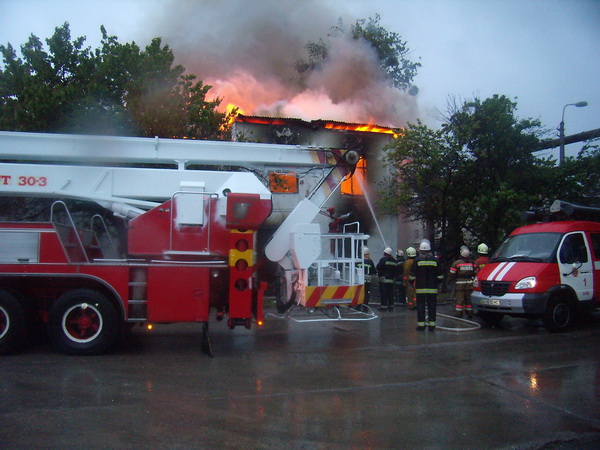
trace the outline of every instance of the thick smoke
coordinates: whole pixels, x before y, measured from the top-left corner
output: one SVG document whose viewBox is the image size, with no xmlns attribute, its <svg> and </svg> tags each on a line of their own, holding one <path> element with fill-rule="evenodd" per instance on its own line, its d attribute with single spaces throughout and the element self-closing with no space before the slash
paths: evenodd
<svg viewBox="0 0 600 450">
<path fill-rule="evenodd" d="M 237 0 L 173 0 L 153 21 L 157 26 L 147 30 L 153 36 L 159 36 L 173 49 L 179 63 L 205 83 L 213 86 L 212 94 L 223 99 L 223 109 L 230 105 L 238 106 L 244 114 L 301 118 L 305 120 L 323 119 L 394 126 L 403 125 L 415 117 L 416 103 L 414 98 L 392 87 L 383 75 L 374 51 L 366 41 L 354 40 L 339 36 L 330 40 L 330 54 L 327 62 L 303 78 L 295 70 L 295 62 L 309 59 L 305 44 L 322 39 L 326 40 L 332 26 L 341 18 L 348 28 L 356 19 L 329 8 L 324 0 L 263 0 L 259 1 Z"/>
</svg>

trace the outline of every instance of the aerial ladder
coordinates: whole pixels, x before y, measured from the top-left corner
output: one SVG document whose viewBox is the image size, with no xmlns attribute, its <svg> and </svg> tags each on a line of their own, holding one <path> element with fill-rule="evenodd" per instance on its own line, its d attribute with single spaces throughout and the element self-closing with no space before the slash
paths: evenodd
<svg viewBox="0 0 600 450">
<path fill-rule="evenodd" d="M 203 326 L 202 348 L 211 354 L 208 325 L 211 308 L 233 328 L 239 325 L 247 327 L 264 320 L 263 298 L 266 285 L 256 278 L 257 241 L 256 232 L 275 216 L 276 231 L 263 253 L 282 267 L 288 281 L 284 301 L 305 305 L 361 304 L 363 278 L 355 266 L 361 258 L 362 242 L 368 237 L 357 232 L 341 234 L 324 241 L 318 225 L 313 222 L 341 180 L 351 172 L 358 159 L 356 152 L 293 146 L 247 143 L 33 133 L 0 132 L 0 196 L 47 197 L 54 199 L 49 222 L 29 223 L 10 221 L 0 223 L 0 353 L 11 351 L 23 344 L 32 318 L 43 320 L 53 343 L 65 352 L 76 354 L 99 354 L 114 346 L 126 324 L 145 323 L 200 322 Z M 105 220 L 107 214 L 94 214 L 87 225 L 66 206 L 71 198 L 94 203 L 125 222 L 125 236 L 118 236 Z M 274 195 L 267 187 L 270 174 L 302 172 L 313 175 L 295 195 Z M 338 286 L 333 293 L 326 292 L 330 283 Z"/>
</svg>

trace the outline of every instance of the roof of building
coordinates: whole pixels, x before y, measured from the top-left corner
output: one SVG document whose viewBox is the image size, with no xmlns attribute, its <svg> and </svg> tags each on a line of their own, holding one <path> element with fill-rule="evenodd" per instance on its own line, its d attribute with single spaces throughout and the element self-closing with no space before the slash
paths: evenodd
<svg viewBox="0 0 600 450">
<path fill-rule="evenodd" d="M 351 123 L 338 121 L 318 119 L 318 120 L 307 121 L 297 118 L 287 118 L 259 116 L 247 116 L 242 114 L 238 114 L 234 122 L 270 125 L 286 125 L 290 126 L 294 125 L 312 129 L 319 128 L 342 130 L 365 132 L 374 132 L 394 134 L 398 134 L 401 128 L 393 128 L 374 124 L 358 123 Z"/>
</svg>

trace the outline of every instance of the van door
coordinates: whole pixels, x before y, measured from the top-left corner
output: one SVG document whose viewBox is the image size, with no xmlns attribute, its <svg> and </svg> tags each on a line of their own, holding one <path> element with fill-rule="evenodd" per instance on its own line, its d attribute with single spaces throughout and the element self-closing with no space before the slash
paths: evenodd
<svg viewBox="0 0 600 450">
<path fill-rule="evenodd" d="M 558 256 L 558 262 L 560 273 L 561 283 L 571 286 L 577 294 L 579 300 L 590 300 L 593 296 L 593 265 L 589 246 L 583 232 L 573 232 L 565 235 L 559 247 Z"/>
</svg>

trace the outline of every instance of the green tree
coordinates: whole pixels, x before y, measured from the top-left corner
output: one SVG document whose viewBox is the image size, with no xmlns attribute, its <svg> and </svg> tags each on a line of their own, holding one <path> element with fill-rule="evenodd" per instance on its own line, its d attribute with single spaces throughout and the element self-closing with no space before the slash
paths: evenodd
<svg viewBox="0 0 600 450">
<path fill-rule="evenodd" d="M 0 68 L 0 128 L 7 130 L 104 134 L 223 139 L 227 137 L 229 116 L 216 110 L 222 99 L 206 100 L 210 86 L 195 81 L 195 74 L 186 74 L 183 66 L 174 64 L 173 51 L 157 37 L 142 50 L 135 42 L 120 44 L 116 36 L 107 35 L 105 28 L 101 27 L 102 39 L 100 48 L 93 51 L 88 47 L 84 48 L 85 37 L 80 37 L 72 41 L 68 24 L 56 28 L 52 37 L 46 40 L 47 52 L 38 37 L 32 35 L 27 43 L 20 48 L 24 59 L 19 59 L 12 45 L 0 46 L 4 68 Z"/>
<path fill-rule="evenodd" d="M 595 143 L 597 139 L 588 142 L 584 145 L 576 157 L 566 157 L 562 165 L 554 167 L 548 174 L 548 195 L 534 206 L 541 208 L 548 206 L 556 199 L 585 206 L 600 206 L 598 202 L 600 198 L 600 147 Z"/>
<path fill-rule="evenodd" d="M 548 194 L 545 178 L 552 162 L 533 156 L 542 130 L 538 121 L 516 119 L 516 103 L 504 96 L 495 95 L 485 100 L 473 99 L 460 105 L 450 104 L 446 121 L 439 130 L 433 130 L 419 123 L 410 126 L 387 150 L 387 160 L 392 176 L 387 188 L 382 193 L 382 205 L 392 211 L 407 211 L 410 216 L 434 225 L 436 232 L 449 248 L 458 247 L 466 238 L 485 242 L 493 247 L 497 245 L 504 235 L 520 223 L 520 213 Z"/>
<path fill-rule="evenodd" d="M 83 97 L 83 91 L 88 72 L 97 62 L 91 54 L 89 48 L 83 49 L 84 37 L 71 42 L 67 24 L 57 29 L 53 36 L 46 41 L 50 52 L 46 52 L 39 38 L 33 35 L 29 39 L 20 49 L 24 59 L 18 58 L 15 50 L 9 43 L 7 47 L 0 46 L 5 68 L 0 73 L 0 126 L 7 130 L 30 131 L 42 131 L 54 128 L 61 128 L 69 111 L 68 106 Z"/>
<path fill-rule="evenodd" d="M 455 203 L 460 215 L 462 228 L 476 238 L 495 246 L 508 231 L 520 224 L 520 213 L 539 199 L 546 189 L 544 177 L 551 166 L 551 162 L 535 157 L 533 152 L 539 144 L 539 138 L 543 132 L 540 122 L 536 120 L 526 119 L 519 120 L 516 116 L 517 103 L 504 96 L 495 95 L 483 101 L 477 98 L 471 101 L 467 101 L 451 113 L 443 127 L 444 131 L 453 137 L 464 154 L 465 163 L 461 166 L 458 189 Z"/>
<path fill-rule="evenodd" d="M 385 210 L 423 221 L 428 225 L 428 237 L 433 241 L 435 232 L 439 231 L 444 242 L 448 232 L 448 225 L 454 223 L 453 216 L 454 211 L 449 207 L 461 161 L 461 155 L 452 141 L 442 130 L 433 130 L 418 120 L 416 124 L 409 124 L 402 134 L 386 151 L 385 163 L 392 168 L 391 175 L 382 181 L 381 186 L 384 190 L 379 203 Z"/>
<path fill-rule="evenodd" d="M 316 42 L 309 42 L 305 46 L 308 52 L 308 60 L 299 60 L 296 64 L 297 71 L 301 74 L 305 74 L 317 68 L 328 59 L 331 49 L 331 39 L 348 38 L 355 40 L 363 39 L 369 43 L 377 54 L 381 68 L 394 87 L 408 92 L 413 95 L 417 95 L 418 89 L 412 82 L 421 64 L 409 59 L 410 51 L 406 43 L 398 33 L 388 31 L 380 23 L 380 17 L 377 13 L 376 18 L 359 19 L 347 30 L 341 19 L 336 26 L 331 27 L 327 41 L 321 38 Z"/>
</svg>

